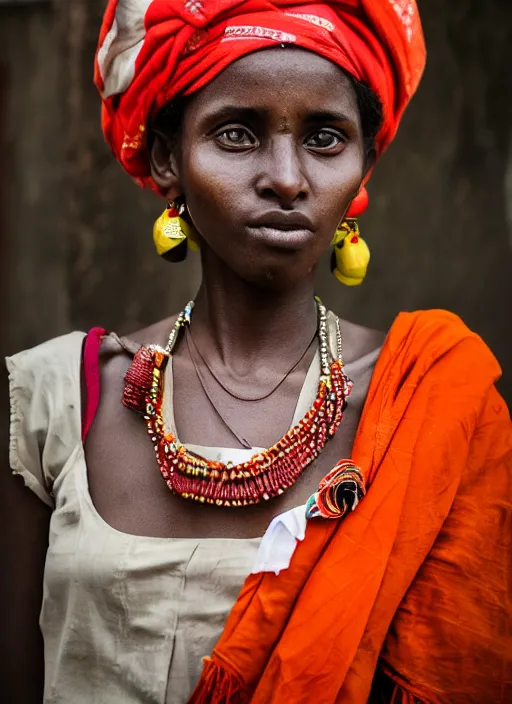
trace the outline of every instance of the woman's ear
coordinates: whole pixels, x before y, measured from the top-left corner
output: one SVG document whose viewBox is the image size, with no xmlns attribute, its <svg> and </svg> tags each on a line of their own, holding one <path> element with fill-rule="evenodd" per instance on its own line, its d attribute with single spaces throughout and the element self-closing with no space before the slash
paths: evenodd
<svg viewBox="0 0 512 704">
<path fill-rule="evenodd" d="M 176 157 L 176 150 L 171 143 L 167 136 L 155 130 L 153 133 L 153 139 L 149 154 L 151 173 L 153 179 L 163 192 L 169 202 L 176 200 L 182 193 L 179 177 L 178 165 Z"/>
</svg>

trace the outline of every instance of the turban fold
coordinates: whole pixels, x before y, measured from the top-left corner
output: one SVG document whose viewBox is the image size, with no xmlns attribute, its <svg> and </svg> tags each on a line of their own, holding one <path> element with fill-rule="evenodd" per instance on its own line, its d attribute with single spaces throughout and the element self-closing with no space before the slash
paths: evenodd
<svg viewBox="0 0 512 704">
<path fill-rule="evenodd" d="M 148 185 L 158 191 L 150 175 L 146 136 L 148 122 L 159 110 L 176 96 L 190 94 L 204 86 L 235 60 L 253 51 L 282 44 L 301 47 L 327 58 L 373 89 L 383 104 L 384 120 L 376 141 L 377 155 L 381 154 L 394 137 L 403 111 L 418 85 L 425 63 L 424 39 L 415 0 L 334 0 L 322 3 L 291 2 L 284 0 L 109 0 L 102 25 L 95 65 L 95 82 L 103 99 L 102 124 L 105 136 L 116 157 L 129 174 L 142 185 Z"/>
</svg>

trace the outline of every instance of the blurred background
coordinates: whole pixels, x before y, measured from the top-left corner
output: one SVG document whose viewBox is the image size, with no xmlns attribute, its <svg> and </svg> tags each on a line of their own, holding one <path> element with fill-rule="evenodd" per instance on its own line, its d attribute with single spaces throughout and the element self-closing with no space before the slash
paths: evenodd
<svg viewBox="0 0 512 704">
<path fill-rule="evenodd" d="M 159 260 L 152 245 L 152 225 L 165 203 L 134 185 L 110 155 L 101 135 L 98 97 L 92 82 L 93 55 L 105 0 L 0 0 L 0 355 L 9 354 L 71 330 L 99 325 L 124 334 L 177 311 L 195 294 L 200 274 L 197 255 L 176 266 Z M 406 115 L 397 139 L 379 165 L 370 185 L 371 206 L 360 227 L 372 250 L 372 262 L 366 282 L 353 291 L 338 284 L 331 275 L 327 258 L 318 271 L 318 291 L 330 308 L 354 322 L 385 329 L 400 310 L 436 307 L 454 310 L 489 343 L 505 371 L 499 389 L 512 404 L 512 108 L 511 81 L 512 49 L 512 3 L 508 0 L 419 0 L 429 54 L 427 70 L 418 94 Z"/>
</svg>

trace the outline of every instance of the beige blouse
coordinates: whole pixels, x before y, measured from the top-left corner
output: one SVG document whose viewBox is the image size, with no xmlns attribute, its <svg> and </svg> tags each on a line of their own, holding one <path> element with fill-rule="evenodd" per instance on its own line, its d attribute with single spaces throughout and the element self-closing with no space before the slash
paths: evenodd
<svg viewBox="0 0 512 704">
<path fill-rule="evenodd" d="M 279 549 L 266 535 L 260 547 L 260 539 L 167 539 L 127 535 L 109 526 L 96 511 L 89 493 L 86 466 L 81 438 L 80 373 L 83 333 L 75 332 L 6 359 L 10 377 L 11 415 L 10 465 L 40 499 L 53 509 L 45 570 L 43 600 L 40 622 L 45 648 L 45 703 L 86 704 L 185 704 L 203 667 L 200 659 L 211 652 L 222 631 L 229 612 L 248 573 L 268 568 Z M 301 392 L 292 425 L 302 417 L 315 396 L 319 375 L 319 358 L 315 356 Z M 255 450 L 193 447 L 194 451 L 226 461 L 242 461 Z M 367 384 L 359 384 L 362 403 L 379 350 L 357 362 L 364 367 Z M 302 507 L 295 510 L 295 523 L 305 523 Z M 174 426 L 172 404 L 166 410 L 170 429 Z M 272 540 L 279 540 L 279 531 L 272 531 Z M 298 526 L 296 538 L 304 527 Z"/>
</svg>

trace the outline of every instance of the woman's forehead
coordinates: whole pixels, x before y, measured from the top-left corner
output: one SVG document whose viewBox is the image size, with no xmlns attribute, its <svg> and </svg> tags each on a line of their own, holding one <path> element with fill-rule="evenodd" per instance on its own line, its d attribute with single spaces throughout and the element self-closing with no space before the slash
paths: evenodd
<svg viewBox="0 0 512 704">
<path fill-rule="evenodd" d="M 357 103 L 354 90 L 350 81 L 344 72 L 331 61 L 306 50 L 288 47 L 281 47 L 262 50 L 246 55 L 231 64 L 209 84 L 201 90 L 194 101 L 198 110 L 214 111 L 229 103 L 240 108 L 268 109 L 275 105 L 285 112 L 328 110 L 334 111 L 342 109 L 346 112 L 357 113 Z"/>
</svg>

